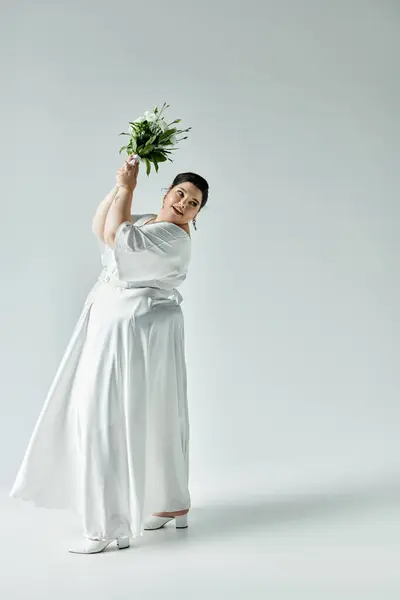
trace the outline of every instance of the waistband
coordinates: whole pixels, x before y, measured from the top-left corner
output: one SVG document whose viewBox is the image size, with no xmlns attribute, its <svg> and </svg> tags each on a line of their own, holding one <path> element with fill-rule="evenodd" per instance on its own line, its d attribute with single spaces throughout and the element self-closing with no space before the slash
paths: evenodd
<svg viewBox="0 0 400 600">
<path fill-rule="evenodd" d="M 127 282 L 113 278 L 108 275 L 104 275 L 98 278 L 102 283 L 106 283 L 113 287 L 137 291 L 138 295 L 146 295 L 151 297 L 154 299 L 174 299 L 179 306 L 183 300 L 183 298 L 179 291 L 175 288 L 169 289 L 157 287 L 145 286 L 140 286 L 132 282 Z"/>
</svg>

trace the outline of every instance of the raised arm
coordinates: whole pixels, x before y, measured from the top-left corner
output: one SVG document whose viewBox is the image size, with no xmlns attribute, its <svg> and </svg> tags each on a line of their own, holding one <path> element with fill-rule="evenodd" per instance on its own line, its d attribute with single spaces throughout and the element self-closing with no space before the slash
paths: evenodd
<svg viewBox="0 0 400 600">
<path fill-rule="evenodd" d="M 118 191 L 118 185 L 115 185 L 106 196 L 99 205 L 97 209 L 94 217 L 92 223 L 92 231 L 100 240 L 104 242 L 104 229 L 107 215 L 110 207 Z"/>
<path fill-rule="evenodd" d="M 113 248 L 116 233 L 121 224 L 127 221 L 131 221 L 131 211 L 133 192 L 136 187 L 139 165 L 135 161 L 134 165 L 130 165 L 126 160 L 124 167 L 117 171 L 117 178 L 118 190 L 109 207 L 104 228 L 104 240 L 106 244 Z"/>
</svg>

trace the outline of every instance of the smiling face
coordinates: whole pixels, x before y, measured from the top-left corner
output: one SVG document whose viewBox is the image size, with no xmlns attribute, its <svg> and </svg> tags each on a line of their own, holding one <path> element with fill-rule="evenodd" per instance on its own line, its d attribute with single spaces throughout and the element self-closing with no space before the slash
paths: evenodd
<svg viewBox="0 0 400 600">
<path fill-rule="evenodd" d="M 192 182 L 183 182 L 170 189 L 166 195 L 163 202 L 163 207 L 160 212 L 160 216 L 164 219 L 175 223 L 182 226 L 188 223 L 194 218 L 200 209 L 202 200 L 202 192 Z"/>
</svg>

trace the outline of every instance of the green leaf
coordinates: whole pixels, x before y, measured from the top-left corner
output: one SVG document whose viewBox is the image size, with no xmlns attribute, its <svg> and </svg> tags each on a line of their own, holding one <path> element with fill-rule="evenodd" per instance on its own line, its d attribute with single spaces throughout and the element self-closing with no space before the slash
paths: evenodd
<svg viewBox="0 0 400 600">
<path fill-rule="evenodd" d="M 157 151 L 155 151 L 152 156 L 153 156 L 154 160 L 155 160 L 159 163 L 161 162 L 165 162 L 167 159 L 164 153 Z"/>
<path fill-rule="evenodd" d="M 147 145 L 143 148 L 142 153 L 145 157 L 146 156 L 150 155 L 154 150 L 154 149 L 153 145 L 147 146 Z"/>
<path fill-rule="evenodd" d="M 171 128 L 173 129 L 168 129 L 161 135 L 159 139 L 159 143 L 163 143 L 167 141 L 171 136 L 177 132 L 177 129 L 175 128 Z"/>
<path fill-rule="evenodd" d="M 151 169 L 151 164 L 149 160 L 147 159 L 149 158 L 144 158 L 144 159 L 146 166 L 146 172 L 147 176 L 149 176 Z"/>
</svg>

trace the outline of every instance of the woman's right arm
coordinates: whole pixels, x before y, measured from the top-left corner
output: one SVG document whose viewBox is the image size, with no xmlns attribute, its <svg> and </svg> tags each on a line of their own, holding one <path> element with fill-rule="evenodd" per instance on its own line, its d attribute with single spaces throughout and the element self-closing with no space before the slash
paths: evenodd
<svg viewBox="0 0 400 600">
<path fill-rule="evenodd" d="M 92 222 L 92 232 L 104 242 L 106 243 L 104 239 L 104 233 L 105 225 L 107 218 L 109 210 L 115 199 L 119 190 L 120 185 L 119 182 L 119 171 L 118 169 L 116 179 L 117 183 L 107 195 L 104 199 L 99 205 L 96 212 Z M 133 158 L 136 154 L 130 154 L 126 162 Z M 138 168 L 136 164 L 136 172 Z"/>
<path fill-rule="evenodd" d="M 110 207 L 118 191 L 119 186 L 115 185 L 112 189 L 106 196 L 99 205 L 96 212 L 92 222 L 92 232 L 104 242 L 104 229 L 107 216 Z"/>
</svg>

